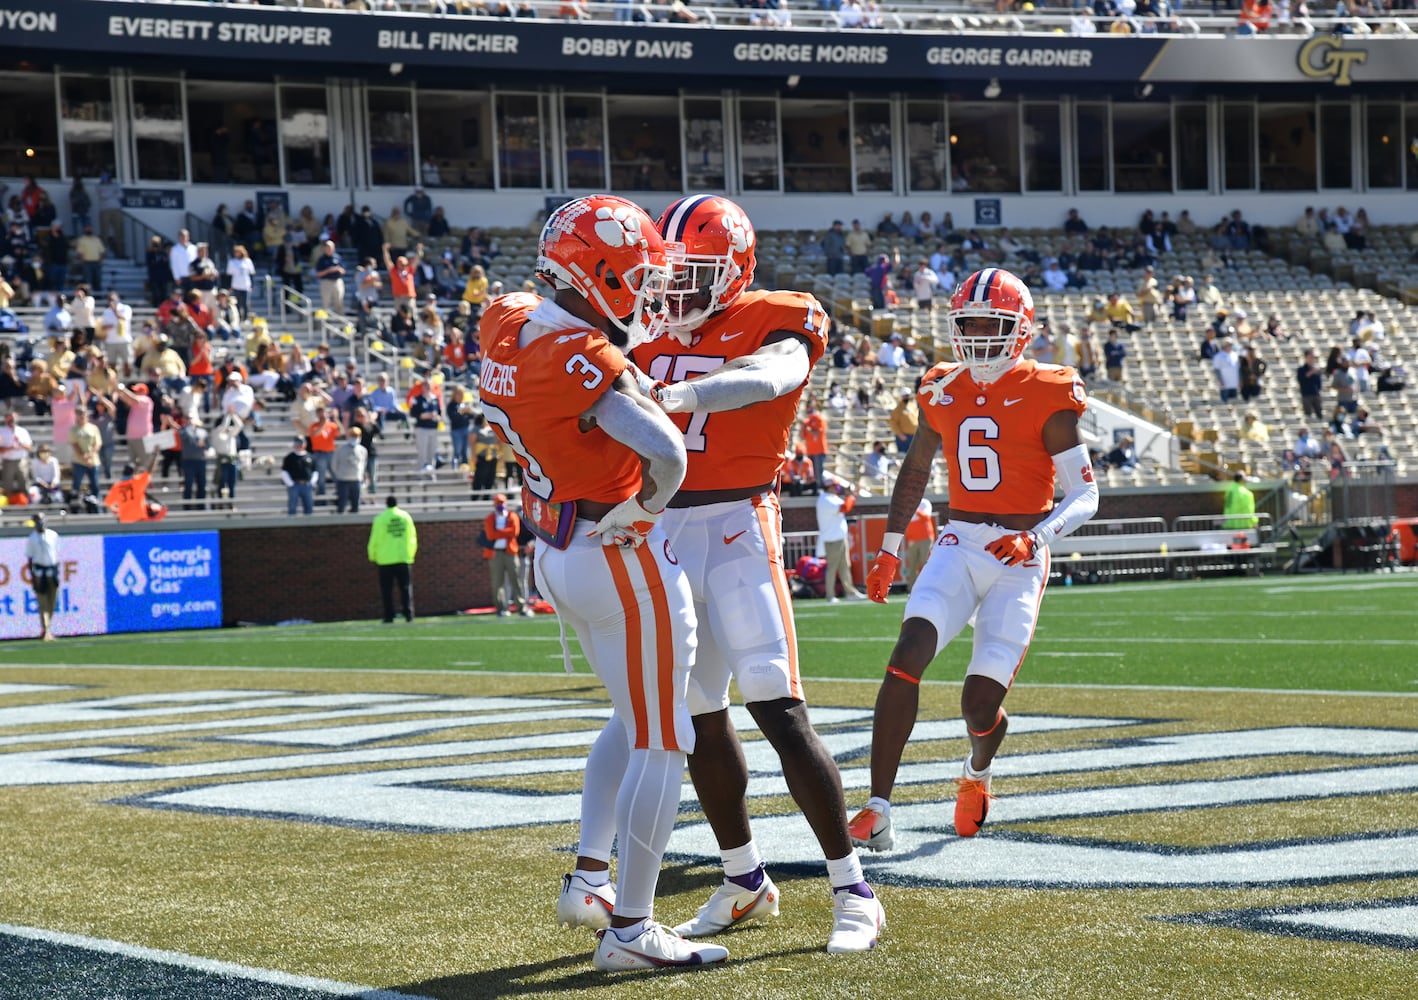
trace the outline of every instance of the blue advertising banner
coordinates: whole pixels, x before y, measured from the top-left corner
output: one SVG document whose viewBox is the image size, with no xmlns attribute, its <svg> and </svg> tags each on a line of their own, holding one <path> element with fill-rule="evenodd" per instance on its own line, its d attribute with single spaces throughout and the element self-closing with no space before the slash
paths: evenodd
<svg viewBox="0 0 1418 1000">
<path fill-rule="evenodd" d="M 221 580 L 218 532 L 200 532 L 175 534 L 107 536 L 103 539 L 108 632 L 130 632 L 221 627 L 222 621 Z"/>
</svg>

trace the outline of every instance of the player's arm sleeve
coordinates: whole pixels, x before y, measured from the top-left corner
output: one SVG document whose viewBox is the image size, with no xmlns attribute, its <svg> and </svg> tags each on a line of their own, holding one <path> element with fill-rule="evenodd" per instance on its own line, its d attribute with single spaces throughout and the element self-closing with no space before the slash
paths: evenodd
<svg viewBox="0 0 1418 1000">
<path fill-rule="evenodd" d="M 1049 545 L 1056 539 L 1071 533 L 1095 515 L 1099 505 L 1099 491 L 1094 478 L 1086 445 L 1080 444 L 1052 456 L 1057 477 L 1064 490 L 1063 497 L 1050 513 L 1033 531 L 1041 545 Z"/>
<path fill-rule="evenodd" d="M 667 412 L 718 412 L 738 409 L 756 403 L 774 399 L 800 387 L 808 376 L 811 364 L 809 351 L 805 343 L 794 335 L 766 344 L 751 354 L 730 361 L 713 372 L 685 381 L 656 388 L 655 397 Z"/>
<path fill-rule="evenodd" d="M 642 507 L 653 512 L 661 512 L 682 483 L 687 462 L 683 436 L 666 415 L 637 392 L 628 376 L 624 376 L 624 385 L 619 378 L 616 385 L 601 396 L 588 412 L 609 436 L 639 454 L 646 462 L 645 475 L 649 485 L 641 498 Z"/>
</svg>

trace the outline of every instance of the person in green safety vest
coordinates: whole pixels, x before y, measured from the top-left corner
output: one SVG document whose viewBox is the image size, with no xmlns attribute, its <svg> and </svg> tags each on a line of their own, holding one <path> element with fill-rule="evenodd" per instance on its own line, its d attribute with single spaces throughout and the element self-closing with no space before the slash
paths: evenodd
<svg viewBox="0 0 1418 1000">
<path fill-rule="evenodd" d="M 396 498 L 391 495 L 386 499 L 386 509 L 374 519 L 368 543 L 368 559 L 377 565 L 384 613 L 383 622 L 388 623 L 394 620 L 393 590 L 396 583 L 399 589 L 404 619 L 411 622 L 414 616 L 412 599 L 411 570 L 418 548 L 416 527 L 410 515 L 398 507 Z"/>
<path fill-rule="evenodd" d="M 1227 529 L 1246 529 L 1256 527 L 1259 519 L 1255 514 L 1255 497 L 1252 491 L 1244 484 L 1245 474 L 1239 471 L 1234 474 L 1232 483 L 1228 486 L 1224 497 L 1223 512 L 1224 516 L 1223 527 Z"/>
</svg>

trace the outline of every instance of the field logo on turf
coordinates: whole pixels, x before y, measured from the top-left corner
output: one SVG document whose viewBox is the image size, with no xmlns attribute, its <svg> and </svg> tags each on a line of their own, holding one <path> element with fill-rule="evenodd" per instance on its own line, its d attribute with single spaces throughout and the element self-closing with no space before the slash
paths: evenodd
<svg viewBox="0 0 1418 1000">
<path fill-rule="evenodd" d="M 952 832 L 954 781 L 966 735 L 959 719 L 919 721 L 913 734 L 911 758 L 900 768 L 893 811 L 896 850 L 863 857 L 869 879 L 904 886 L 1017 886 L 1043 889 L 1200 888 L 1305 885 L 1418 877 L 1418 729 L 1334 726 L 1322 722 L 1215 732 L 1147 718 L 1016 715 L 1010 719 L 1017 750 L 999 758 L 995 772 L 996 801 L 984 834 L 966 841 Z M 560 826 L 558 842 L 574 842 L 580 802 L 578 774 L 609 710 L 600 702 L 558 697 L 460 697 L 408 694 L 219 690 L 44 701 L 0 708 L 0 786 L 96 785 L 104 801 L 124 806 L 422 833 Z M 1137 817 L 1188 814 L 1306 802 L 1320 806 L 1352 799 L 1365 803 L 1352 824 L 1333 836 L 1298 835 L 1284 826 L 1193 847 L 1119 832 L 1147 828 Z M 815 839 L 788 794 L 777 757 L 744 711 L 734 708 L 733 721 L 744 732 L 755 839 L 776 869 L 818 873 L 822 863 Z M 815 706 L 813 721 L 840 767 L 850 806 L 866 800 L 872 719 L 870 707 Z M 717 846 L 687 784 L 669 856 L 698 861 L 718 858 Z M 1363 817 L 1403 815 L 1407 820 L 1369 828 Z M 158 789 L 127 795 L 121 789 L 138 781 Z M 1088 820 L 1056 835 L 1048 824 Z"/>
</svg>

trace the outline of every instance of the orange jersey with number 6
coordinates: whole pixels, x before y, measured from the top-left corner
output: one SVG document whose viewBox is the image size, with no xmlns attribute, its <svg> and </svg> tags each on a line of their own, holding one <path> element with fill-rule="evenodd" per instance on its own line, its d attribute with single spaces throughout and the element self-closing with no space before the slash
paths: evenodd
<svg viewBox="0 0 1418 1000">
<path fill-rule="evenodd" d="M 713 315 L 696 330 L 689 347 L 666 335 L 636 349 L 632 354 L 641 370 L 657 381 L 672 383 L 712 372 L 729 361 L 755 353 L 771 334 L 782 331 L 799 334 L 807 340 L 812 365 L 825 353 L 828 318 L 815 297 L 798 291 L 747 291 L 727 309 Z M 685 436 L 688 466 L 681 490 L 696 491 L 735 489 L 775 483 L 790 438 L 804 384 L 776 398 L 738 409 L 711 413 L 679 413 L 669 415 Z"/>
<path fill-rule="evenodd" d="M 1044 423 L 1055 413 L 1066 410 L 1082 414 L 1087 407 L 1083 382 L 1072 368 L 1022 360 L 994 382 L 980 386 L 963 366 L 954 362 L 936 365 L 926 373 L 917 396 L 921 417 L 942 437 L 942 450 L 949 467 L 949 500 L 951 509 L 982 513 L 1009 514 L 1045 512 L 1052 508 L 1055 480 L 1054 462 L 1041 441 Z"/>
<path fill-rule="evenodd" d="M 585 433 L 579 427 L 579 417 L 607 391 L 628 365 L 624 355 L 599 331 L 583 327 L 543 335 L 524 347 L 518 345 L 518 335 L 541 299 L 533 294 L 515 293 L 496 298 L 483 314 L 480 325 L 484 353 L 480 394 L 484 416 L 517 456 L 528 489 L 538 498 L 553 503 L 581 499 L 616 504 L 637 493 L 642 487 L 641 457 L 596 427 Z"/>
</svg>

